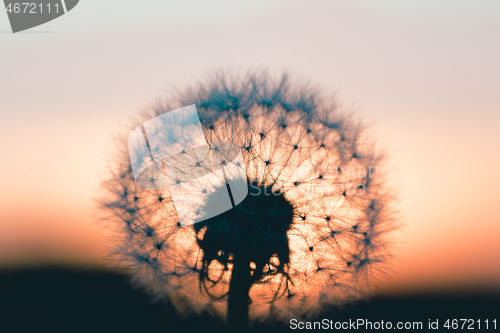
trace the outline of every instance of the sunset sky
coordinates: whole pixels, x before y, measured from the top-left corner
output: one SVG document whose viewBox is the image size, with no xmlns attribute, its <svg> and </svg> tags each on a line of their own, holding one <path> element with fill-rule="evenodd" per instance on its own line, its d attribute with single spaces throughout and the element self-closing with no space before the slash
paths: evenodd
<svg viewBox="0 0 500 333">
<path fill-rule="evenodd" d="M 99 180 L 106 175 L 108 153 L 113 151 L 113 136 L 122 131 L 131 118 L 173 89 L 195 84 L 213 70 L 223 68 L 243 72 L 248 69 L 267 69 L 276 75 L 288 70 L 297 80 L 307 80 L 334 94 L 343 107 L 353 111 L 370 126 L 370 132 L 380 148 L 384 148 L 390 158 L 390 166 L 383 169 L 397 191 L 399 216 L 404 226 L 394 236 L 394 257 L 392 269 L 380 284 L 383 291 L 448 286 L 500 285 L 500 153 L 500 2 L 496 0 L 470 1 L 459 0 L 299 1 L 269 0 L 165 1 L 85 0 L 61 18 L 22 33 L 12 34 L 6 12 L 0 9 L 0 172 L 3 177 L 0 187 L 0 266 L 48 262 L 100 264 L 106 247 L 105 228 L 97 223 L 94 199 L 98 195 Z"/>
</svg>

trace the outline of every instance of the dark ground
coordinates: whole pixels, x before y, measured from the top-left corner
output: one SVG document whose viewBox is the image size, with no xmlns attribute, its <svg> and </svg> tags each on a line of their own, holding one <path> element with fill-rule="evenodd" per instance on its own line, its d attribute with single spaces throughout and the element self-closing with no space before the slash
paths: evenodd
<svg viewBox="0 0 500 333">
<path fill-rule="evenodd" d="M 153 303 L 146 293 L 131 286 L 127 277 L 121 274 L 107 271 L 60 268 L 33 268 L 4 271 L 0 271 L 0 332 L 142 332 L 225 332 L 224 322 L 208 314 L 181 316 L 175 313 L 171 305 L 166 302 Z M 441 325 L 446 319 L 461 318 L 497 320 L 500 325 L 500 294 L 484 292 L 459 296 L 428 295 L 408 297 L 376 297 L 368 301 L 340 309 L 331 309 L 320 315 L 319 320 L 325 318 L 338 321 L 347 321 L 362 318 L 373 321 L 422 321 L 426 328 L 429 319 L 434 320 L 439 319 Z M 271 323 L 253 324 L 252 332 L 291 332 L 311 330 L 292 330 L 287 324 Z M 457 331 L 442 328 L 438 331 Z"/>
</svg>

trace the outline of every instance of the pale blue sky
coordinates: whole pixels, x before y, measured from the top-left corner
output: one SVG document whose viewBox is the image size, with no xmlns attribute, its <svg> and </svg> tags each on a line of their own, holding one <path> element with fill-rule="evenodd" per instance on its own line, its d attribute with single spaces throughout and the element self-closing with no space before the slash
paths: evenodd
<svg viewBox="0 0 500 333">
<path fill-rule="evenodd" d="M 78 228 L 97 232 L 89 214 L 100 174 L 105 168 L 106 149 L 111 147 L 111 136 L 136 113 L 164 95 L 168 89 L 194 83 L 219 67 L 236 69 L 267 68 L 275 74 L 287 70 L 322 86 L 327 91 L 336 92 L 340 101 L 372 125 L 372 132 L 382 146 L 386 146 L 398 171 L 391 171 L 400 190 L 402 216 L 406 224 L 399 263 L 403 272 L 410 263 L 424 272 L 435 271 L 416 264 L 418 256 L 458 244 L 482 241 L 485 258 L 499 258 L 500 246 L 487 236 L 499 231 L 500 204 L 496 186 L 500 181 L 500 92 L 500 1 L 446 0 L 310 1 L 258 0 L 180 1 L 82 0 L 72 11 L 60 18 L 22 34 L 4 33 L 10 29 L 6 13 L 0 9 L 0 52 L 0 157 L 9 162 L 0 164 L 0 174 L 9 176 L 0 192 L 0 213 L 1 233 L 11 246 L 28 242 L 18 225 L 35 227 L 28 216 L 12 219 L 26 196 L 26 188 L 37 201 L 31 205 L 33 211 L 43 211 L 50 227 L 52 219 L 70 220 L 78 214 Z M 500 278 L 500 264 L 481 267 Z M 92 242 L 88 235 L 75 251 L 85 252 Z M 46 249 L 49 242 L 37 238 L 36 233 L 28 239 Z M 445 276 L 464 268 L 459 266 L 444 267 Z"/>
</svg>

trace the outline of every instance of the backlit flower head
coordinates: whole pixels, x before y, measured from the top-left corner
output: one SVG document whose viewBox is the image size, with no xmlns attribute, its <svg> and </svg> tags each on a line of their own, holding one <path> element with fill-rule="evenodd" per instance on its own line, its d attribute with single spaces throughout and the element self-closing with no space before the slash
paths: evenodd
<svg viewBox="0 0 500 333">
<path fill-rule="evenodd" d="M 160 189 L 142 189 L 135 184 L 126 145 L 112 166 L 112 176 L 105 183 L 106 193 L 100 202 L 110 224 L 116 227 L 117 238 L 113 253 L 118 264 L 129 269 L 139 283 L 158 296 L 168 296 L 181 310 L 214 308 L 224 313 L 227 302 L 220 302 L 227 297 L 236 270 L 243 272 L 236 284 L 248 286 L 251 301 L 250 312 L 252 317 L 267 316 L 290 318 L 318 308 L 323 304 L 345 302 L 364 295 L 370 288 L 373 277 L 383 268 L 387 258 L 387 233 L 394 228 L 388 206 L 392 197 L 385 185 L 381 169 L 382 157 L 366 137 L 361 125 L 319 92 L 291 82 L 286 75 L 274 82 L 266 73 L 255 73 L 239 78 L 216 74 L 213 78 L 186 90 L 145 114 L 138 123 L 183 106 L 196 104 L 205 137 L 212 148 L 218 143 L 231 143 L 241 151 L 245 165 L 248 196 L 234 208 L 207 220 L 187 226 L 181 225 L 168 188 Z M 200 207 L 209 207 L 223 187 L 214 186 Z"/>
</svg>

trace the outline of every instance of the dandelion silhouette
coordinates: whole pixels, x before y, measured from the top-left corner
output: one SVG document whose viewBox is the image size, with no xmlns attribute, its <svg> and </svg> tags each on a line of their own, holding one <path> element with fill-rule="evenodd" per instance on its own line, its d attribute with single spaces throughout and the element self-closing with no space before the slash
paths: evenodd
<svg viewBox="0 0 500 333">
<path fill-rule="evenodd" d="M 168 189 L 142 189 L 136 185 L 125 145 L 112 167 L 112 176 L 104 184 L 108 192 L 101 200 L 101 208 L 118 232 L 113 254 L 118 264 L 129 269 L 139 283 L 159 297 L 166 296 L 175 303 L 179 311 L 216 309 L 221 314 L 226 313 L 230 332 L 245 332 L 250 318 L 296 318 L 318 310 L 323 304 L 346 302 L 364 295 L 369 291 L 374 277 L 384 268 L 388 253 L 386 249 L 388 232 L 394 228 L 389 209 L 391 196 L 378 172 L 383 159 L 364 134 L 361 124 L 319 93 L 300 85 L 295 88 L 286 75 L 274 82 L 266 73 L 254 73 L 241 78 L 217 74 L 210 80 L 180 94 L 167 105 L 157 105 L 141 122 L 179 107 L 196 104 L 207 142 L 212 143 L 229 142 L 241 150 L 246 170 L 248 196 L 234 208 L 204 221 L 182 227 Z M 212 188 L 198 209 L 205 209 L 218 200 L 218 193 L 226 190 L 224 183 Z"/>
</svg>

